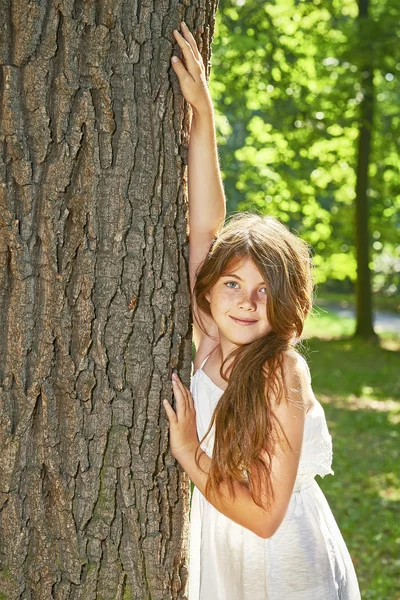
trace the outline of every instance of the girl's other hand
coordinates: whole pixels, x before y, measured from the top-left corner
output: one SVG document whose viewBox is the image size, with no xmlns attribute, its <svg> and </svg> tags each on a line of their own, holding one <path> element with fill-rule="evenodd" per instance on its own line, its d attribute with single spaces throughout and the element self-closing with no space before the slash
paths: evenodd
<svg viewBox="0 0 400 600">
<path fill-rule="evenodd" d="M 175 458 L 179 461 L 180 457 L 189 452 L 195 451 L 198 445 L 198 439 L 196 427 L 196 414 L 194 406 L 192 394 L 182 383 L 177 375 L 173 374 L 172 378 L 173 390 L 176 402 L 176 413 L 167 400 L 162 401 L 169 420 L 170 430 L 170 442 L 171 452 Z"/>
<path fill-rule="evenodd" d="M 186 100 L 190 103 L 194 110 L 200 113 L 206 111 L 212 110 L 212 103 L 207 84 L 203 61 L 195 40 L 188 28 L 186 24 L 182 22 L 181 27 L 183 35 L 178 31 L 174 30 L 174 36 L 181 49 L 185 62 L 185 66 L 177 56 L 173 56 L 171 60 L 173 68 L 179 80 L 182 92 Z"/>
</svg>

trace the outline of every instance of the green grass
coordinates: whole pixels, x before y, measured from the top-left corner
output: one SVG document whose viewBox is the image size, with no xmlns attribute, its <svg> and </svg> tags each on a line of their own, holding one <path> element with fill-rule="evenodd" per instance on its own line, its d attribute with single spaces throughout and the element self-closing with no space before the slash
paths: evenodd
<svg viewBox="0 0 400 600">
<path fill-rule="evenodd" d="M 317 338 L 327 339 L 347 337 L 351 337 L 355 332 L 356 321 L 354 317 L 347 317 L 339 316 L 332 312 L 322 301 L 318 305 L 314 306 L 312 313 L 307 319 L 304 333 L 306 338 L 319 337 Z M 398 334 L 386 331 L 378 333 L 383 340 L 392 341 L 400 340 Z"/>
<path fill-rule="evenodd" d="M 308 317 L 305 328 L 305 337 L 317 337 L 329 339 L 344 336 L 348 337 L 354 333 L 355 327 L 355 319 L 339 317 L 325 308 L 317 306 L 313 309 L 312 315 Z"/>
<path fill-rule="evenodd" d="M 307 335 L 313 336 L 305 342 L 303 350 L 311 369 L 314 392 L 325 408 L 328 424 L 333 440 L 333 469 L 336 475 L 317 479 L 328 500 L 351 555 L 357 572 L 363 600 L 400 600 L 400 347 L 400 340 L 390 333 L 381 334 L 382 345 L 349 339 L 354 330 L 354 319 L 339 318 L 328 312 L 322 316 L 311 317 L 307 325 Z"/>
</svg>

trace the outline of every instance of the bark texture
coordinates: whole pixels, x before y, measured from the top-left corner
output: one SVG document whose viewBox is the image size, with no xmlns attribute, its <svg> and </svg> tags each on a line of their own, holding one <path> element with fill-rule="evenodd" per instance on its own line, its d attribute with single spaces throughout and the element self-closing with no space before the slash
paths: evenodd
<svg viewBox="0 0 400 600">
<path fill-rule="evenodd" d="M 187 203 L 184 176 L 189 116 L 170 65 L 174 44 L 172 32 L 183 18 L 194 31 L 207 63 L 217 1 L 127 0 L 0 0 L 0 128 L 0 599 L 162 600 L 186 597 L 188 481 L 168 451 L 168 428 L 161 401 L 171 397 L 170 372 L 176 366 L 186 386 L 190 378 L 191 339 L 186 230 Z"/>
</svg>

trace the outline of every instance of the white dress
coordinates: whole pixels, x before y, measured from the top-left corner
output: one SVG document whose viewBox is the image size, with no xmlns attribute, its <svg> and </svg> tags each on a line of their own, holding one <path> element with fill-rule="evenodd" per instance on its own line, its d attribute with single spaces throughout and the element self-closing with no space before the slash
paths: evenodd
<svg viewBox="0 0 400 600">
<path fill-rule="evenodd" d="M 300 463 L 293 493 L 283 522 L 272 537 L 264 539 L 232 521 L 214 508 L 195 487 L 192 498 L 190 524 L 189 600 L 360 600 L 360 593 L 352 561 L 325 496 L 313 477 L 332 474 L 332 444 L 323 408 L 316 399 L 315 404 L 306 416 Z M 191 389 L 196 410 L 197 430 L 200 440 L 206 433 L 215 407 L 223 392 L 203 371 L 204 362 L 191 379 Z M 212 455 L 214 436 L 214 427 L 202 446 L 208 455 Z"/>
</svg>

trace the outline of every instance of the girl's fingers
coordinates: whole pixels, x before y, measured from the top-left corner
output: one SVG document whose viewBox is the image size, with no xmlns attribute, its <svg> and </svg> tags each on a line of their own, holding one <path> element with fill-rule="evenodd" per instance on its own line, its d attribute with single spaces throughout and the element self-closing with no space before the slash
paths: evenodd
<svg viewBox="0 0 400 600">
<path fill-rule="evenodd" d="M 198 61 L 197 61 L 191 46 L 189 42 L 181 35 L 179 31 L 174 30 L 174 35 L 177 42 L 181 49 L 187 65 L 189 74 L 191 75 L 193 79 L 197 68 L 198 71 Z"/>
<path fill-rule="evenodd" d="M 192 410 L 194 410 L 194 403 L 192 394 L 189 389 L 188 392 L 188 400 L 189 408 Z"/>
<path fill-rule="evenodd" d="M 179 378 L 171 380 L 174 382 L 175 380 L 174 389 L 179 387 L 179 393 L 180 393 L 182 397 L 183 405 L 185 412 L 188 410 L 193 410 L 194 408 L 193 398 L 191 393 L 189 389 L 181 382 Z"/>
<path fill-rule="evenodd" d="M 193 83 L 193 79 L 186 69 L 184 65 L 178 57 L 174 56 L 172 58 L 172 65 L 182 87 L 186 84 Z"/>
<path fill-rule="evenodd" d="M 193 402 L 192 395 L 189 389 L 181 382 L 180 381 L 183 391 L 183 392 L 185 395 L 187 408 L 189 408 L 189 409 L 193 407 Z"/>
<path fill-rule="evenodd" d="M 197 59 L 197 60 L 201 60 L 201 56 L 196 42 L 193 35 L 186 24 L 186 23 L 182 22 L 181 24 L 181 28 L 183 32 L 183 34 L 186 40 L 187 40 L 191 47 L 194 55 Z"/>
<path fill-rule="evenodd" d="M 176 380 L 172 380 L 172 384 L 173 392 L 175 399 L 176 414 L 177 416 L 178 421 L 182 418 L 185 411 L 184 400 L 183 400 L 181 391 L 178 384 Z"/>
<path fill-rule="evenodd" d="M 178 420 L 175 412 L 169 403 L 165 398 L 163 401 L 163 404 L 166 411 L 170 423 L 177 423 Z"/>
<path fill-rule="evenodd" d="M 173 379 L 173 389 L 176 401 L 178 419 L 186 413 L 187 407 L 187 400 L 183 384 L 177 379 Z"/>
</svg>

